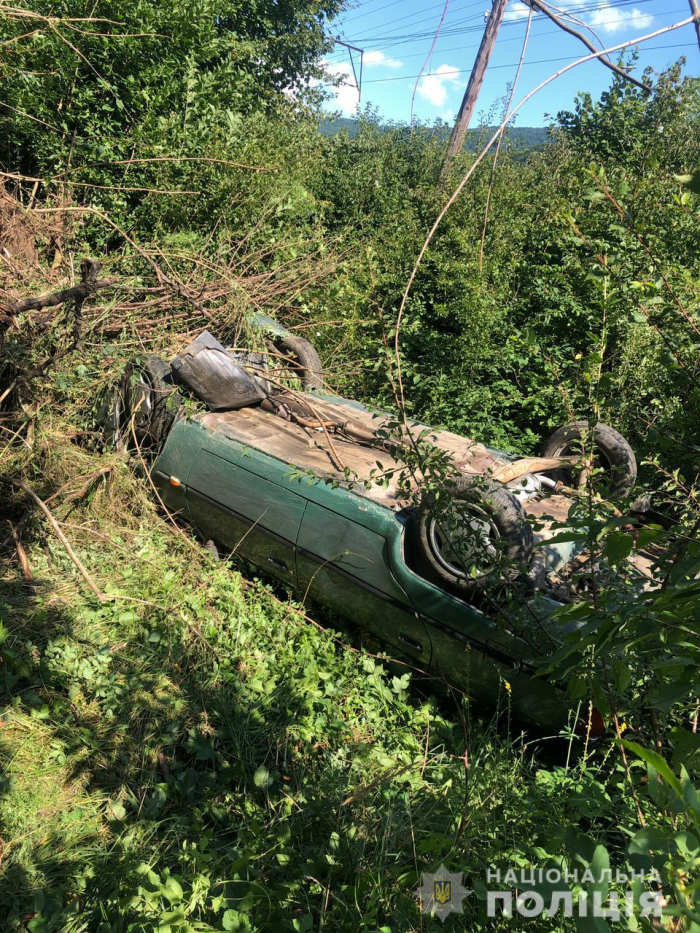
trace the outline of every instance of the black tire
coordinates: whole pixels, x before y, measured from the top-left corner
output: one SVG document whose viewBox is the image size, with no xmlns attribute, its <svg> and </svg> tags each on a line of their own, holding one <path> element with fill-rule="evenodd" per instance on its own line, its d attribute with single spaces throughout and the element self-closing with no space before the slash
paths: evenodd
<svg viewBox="0 0 700 933">
<path fill-rule="evenodd" d="M 630 493 L 634 486 L 637 478 L 637 465 L 635 456 L 630 445 L 620 433 L 608 425 L 599 422 L 592 430 L 588 422 L 578 421 L 557 429 L 543 445 L 541 456 L 548 458 L 580 453 L 582 444 L 593 444 L 595 452 L 596 465 L 604 469 L 606 487 L 604 491 L 607 498 L 624 497 Z M 565 471 L 558 471 L 558 478 L 572 486 L 571 474 L 567 475 Z"/>
<path fill-rule="evenodd" d="M 160 447 L 165 440 L 174 422 L 183 409 L 183 401 L 179 392 L 172 382 L 171 367 L 161 359 L 154 356 L 148 358 L 142 370 L 150 380 L 153 394 L 152 409 L 152 415 L 145 433 L 145 439 L 151 446 Z"/>
<path fill-rule="evenodd" d="M 435 518 L 435 509 L 427 505 L 417 515 L 416 544 L 418 565 L 427 578 L 461 595 L 478 595 L 488 589 L 497 588 L 520 573 L 529 570 L 534 542 L 533 533 L 519 500 L 502 484 L 482 478 L 475 481 L 463 477 L 458 481 L 454 507 L 448 506 L 439 518 Z M 456 552 L 453 544 L 459 534 L 462 540 Z M 471 565 L 463 559 L 475 557 Z"/>
<path fill-rule="evenodd" d="M 139 448 L 148 453 L 158 452 L 175 420 L 184 409 L 181 396 L 171 381 L 171 371 L 169 365 L 159 358 L 152 355 L 141 365 L 128 365 L 110 404 L 107 418 L 104 422 L 107 443 L 118 448 L 134 448 L 134 439 L 131 428 L 133 418 L 134 431 Z"/>
<path fill-rule="evenodd" d="M 295 367 L 299 372 L 303 388 L 307 390 L 323 387 L 324 373 L 320 358 L 315 348 L 307 339 L 290 335 L 286 335 L 275 342 L 278 349 L 294 358 L 295 362 Z"/>
</svg>

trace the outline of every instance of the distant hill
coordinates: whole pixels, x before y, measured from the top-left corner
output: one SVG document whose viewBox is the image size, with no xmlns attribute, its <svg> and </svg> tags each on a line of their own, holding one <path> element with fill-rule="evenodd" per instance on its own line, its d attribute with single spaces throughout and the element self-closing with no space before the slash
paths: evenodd
<svg viewBox="0 0 700 933">
<path fill-rule="evenodd" d="M 511 143 L 520 148 L 527 149 L 539 149 L 546 143 L 549 131 L 547 127 L 535 127 L 517 126 L 508 130 L 508 137 Z M 352 118 L 341 117 L 336 119 L 324 121 L 318 126 L 322 135 L 331 136 L 343 131 L 347 132 L 350 138 L 354 138 L 358 131 L 358 121 Z M 495 127 L 468 130 L 465 142 L 465 148 L 472 150 L 476 149 L 480 140 L 485 142 L 487 133 L 491 134 L 495 131 Z M 437 127 L 437 132 L 445 136 L 449 135 L 451 128 L 444 124 Z M 423 127 L 431 132 L 435 132 L 434 128 Z M 386 129 L 392 128 L 388 125 Z"/>
</svg>

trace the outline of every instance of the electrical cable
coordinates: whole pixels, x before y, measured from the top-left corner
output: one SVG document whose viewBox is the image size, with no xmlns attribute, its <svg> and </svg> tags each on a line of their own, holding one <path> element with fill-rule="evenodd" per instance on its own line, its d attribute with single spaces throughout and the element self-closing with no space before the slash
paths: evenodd
<svg viewBox="0 0 700 933">
<path fill-rule="evenodd" d="M 523 63 L 523 67 L 530 65 L 576 60 L 579 56 L 574 55 L 528 61 Z M 363 84 L 382 83 L 405 80 L 412 80 L 419 77 L 419 74 L 366 80 Z M 426 72 L 422 76 L 438 75 L 444 78 L 450 78 L 456 75 L 472 72 L 470 67 L 463 69 L 452 69 L 448 72 Z M 695 47 L 697 42 L 657 46 L 645 46 L 646 49 L 656 50 Z M 518 63 L 514 62 L 509 64 L 489 65 L 489 71 L 516 67 Z M 321 87 L 334 87 L 338 85 L 328 84 L 317 85 Z M 629 47 L 634 46 L 634 40 L 630 40 Z M 340 84 L 345 85 L 345 81 Z"/>
<path fill-rule="evenodd" d="M 403 40 L 416 41 L 426 38 L 431 38 L 434 30 L 423 30 L 418 32 L 399 34 L 389 36 L 371 32 L 360 36 L 354 41 L 367 43 L 376 40 L 384 49 L 390 45 L 402 44 Z M 577 15 L 588 12 L 595 12 L 601 9 L 615 9 L 632 5 L 638 6 L 644 3 L 652 2 L 652 0 L 621 0 L 616 3 L 597 3 L 576 9 Z M 461 34 L 467 32 L 481 31 L 481 24 L 459 28 L 459 23 L 469 21 L 480 18 L 479 14 L 451 24 L 448 28 L 443 30 L 442 35 Z M 503 27 L 517 25 L 522 21 L 518 20 L 507 20 L 503 23 Z M 669 15 L 672 11 L 663 11 L 657 15 Z"/>
</svg>

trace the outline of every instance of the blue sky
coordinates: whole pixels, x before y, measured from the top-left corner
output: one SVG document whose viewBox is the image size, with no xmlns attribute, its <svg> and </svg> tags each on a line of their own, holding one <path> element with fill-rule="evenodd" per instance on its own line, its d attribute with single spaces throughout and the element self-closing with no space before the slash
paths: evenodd
<svg viewBox="0 0 700 933">
<path fill-rule="evenodd" d="M 383 119 L 408 122 L 416 80 L 428 54 L 445 6 L 445 0 L 355 0 L 353 6 L 329 25 L 328 33 L 364 50 L 360 102 L 377 108 Z M 458 109 L 480 40 L 491 0 L 448 0 L 446 15 L 430 61 L 415 93 L 415 116 L 431 123 L 439 117 L 451 123 Z M 594 29 L 605 48 L 689 17 L 688 0 L 557 0 L 556 4 Z M 496 115 L 501 116 L 502 99 L 515 73 L 526 29 L 527 9 L 520 0 L 510 0 L 480 97 L 474 124 L 493 107 Z M 582 45 L 541 14 L 533 16 L 529 41 L 516 95 L 516 101 L 554 71 L 587 52 Z M 596 61 L 579 66 L 552 83 L 522 109 L 515 124 L 539 126 L 547 124 L 547 114 L 570 108 L 578 90 L 588 91 L 596 97 L 609 85 L 612 73 Z M 700 75 L 700 53 L 693 28 L 689 25 L 641 45 L 635 74 L 640 75 L 647 65 L 659 71 L 682 55 L 687 58 L 686 74 Z M 357 106 L 360 55 L 337 44 L 327 60 L 327 73 L 343 81 L 325 107 L 352 116 Z"/>
</svg>

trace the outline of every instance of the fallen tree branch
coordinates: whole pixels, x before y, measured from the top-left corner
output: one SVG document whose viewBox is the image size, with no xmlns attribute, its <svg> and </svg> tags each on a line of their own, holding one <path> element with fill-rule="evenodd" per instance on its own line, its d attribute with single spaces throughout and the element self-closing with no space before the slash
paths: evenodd
<svg viewBox="0 0 700 933">
<path fill-rule="evenodd" d="M 26 299 L 27 302 L 39 302 L 49 299 L 54 299 L 63 295 L 69 295 L 61 301 L 74 300 L 73 338 L 70 344 L 61 350 L 57 350 L 40 364 L 25 375 L 16 378 L 0 395 L 0 405 L 11 392 L 21 385 L 29 383 L 51 365 L 75 350 L 80 348 L 82 344 L 82 310 L 83 304 L 87 297 L 94 292 L 98 282 L 97 275 L 101 267 L 101 263 L 97 261 L 86 258 L 81 261 L 82 280 L 81 284 L 72 288 L 36 299 Z M 45 307 L 50 305 L 43 304 L 37 307 Z M 109 285 L 112 280 L 105 280 Z M 61 302 L 52 301 L 55 305 Z"/>
<path fill-rule="evenodd" d="M 116 280 L 112 278 L 98 280 L 97 275 L 101 268 L 101 263 L 95 260 L 85 258 L 83 262 L 83 277 L 81 282 L 75 286 L 39 296 L 6 303 L 6 307 L 10 317 L 15 317 L 21 313 L 28 311 L 33 311 L 56 306 L 72 300 L 81 304 L 97 290 L 108 287 L 114 284 Z M 0 320 L 4 322 L 11 322 L 6 314 L 1 314 Z"/>
<path fill-rule="evenodd" d="M 155 272 L 160 283 L 168 286 L 176 296 L 183 298 L 210 321 L 215 320 L 215 316 L 191 295 L 185 285 L 176 277 L 171 279 L 145 250 L 138 245 L 126 232 L 107 215 L 100 211 L 89 206 L 68 206 L 52 208 L 41 208 L 35 209 L 34 213 L 61 213 L 74 212 L 93 215 L 98 217 L 118 232 L 151 267 Z"/>
<path fill-rule="evenodd" d="M 106 597 L 97 586 L 76 554 L 51 512 L 46 505 L 32 489 L 23 481 L 0 475 L 0 482 L 7 483 L 23 490 L 35 503 L 43 513 L 52 529 L 63 545 L 70 558 L 88 586 L 101 603 L 106 602 Z"/>
<path fill-rule="evenodd" d="M 541 12 L 560 28 L 580 41 L 592 52 L 597 54 L 599 50 L 585 35 L 566 23 L 560 18 L 545 4 L 539 0 L 525 0 L 525 3 L 533 9 Z M 637 80 L 622 68 L 605 56 L 601 54 L 599 61 L 619 76 L 630 82 L 648 94 L 651 94 L 651 87 Z"/>
</svg>

